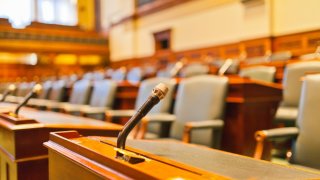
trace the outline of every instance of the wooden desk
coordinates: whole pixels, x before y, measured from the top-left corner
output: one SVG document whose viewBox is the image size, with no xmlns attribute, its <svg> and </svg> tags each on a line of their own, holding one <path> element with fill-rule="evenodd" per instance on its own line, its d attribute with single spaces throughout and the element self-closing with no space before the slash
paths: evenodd
<svg viewBox="0 0 320 180">
<path fill-rule="evenodd" d="M 1 164 L 0 179 L 8 179 L 12 180 L 21 179 L 25 180 L 26 179 L 48 179 L 48 153 L 46 148 L 42 144 L 49 139 L 49 133 L 53 131 L 70 130 L 77 130 L 85 135 L 117 136 L 118 132 L 121 130 L 122 126 L 91 119 L 62 114 L 53 112 L 39 111 L 29 108 L 21 108 L 21 116 L 34 119 L 38 122 L 33 123 L 33 122 L 17 125 L 9 121 L 4 118 L 0 118 L 0 158 Z"/>
<path fill-rule="evenodd" d="M 254 135 L 255 131 L 259 130 L 272 128 L 272 121 L 279 103 L 282 98 L 282 90 L 281 85 L 273 83 L 267 83 L 260 81 L 251 80 L 247 78 L 241 78 L 237 76 L 229 76 L 229 86 L 226 109 L 225 120 L 225 125 L 223 130 L 222 145 L 221 149 L 224 150 L 235 153 L 249 156 L 253 156 L 255 144 Z M 134 109 L 134 105 L 138 90 L 138 86 L 130 86 L 130 84 L 126 84 L 125 86 L 119 86 L 116 94 L 117 98 L 116 102 L 119 109 Z M 265 151 L 264 158 L 268 160 L 267 151 Z"/>
<path fill-rule="evenodd" d="M 50 140 L 44 144 L 49 150 L 49 166 L 50 172 L 49 176 L 51 180 L 60 179 L 109 179 L 113 178 L 124 179 L 280 179 L 284 180 L 289 179 L 316 179 L 320 178 L 320 174 L 290 167 L 278 165 L 268 162 L 211 149 L 206 147 L 187 144 L 179 142 L 133 140 L 128 142 L 127 150 L 137 153 L 148 159 L 144 162 L 136 164 L 131 164 L 115 158 L 116 154 L 114 147 L 114 142 L 109 138 L 93 136 L 89 137 L 84 137 L 74 131 L 68 131 L 64 132 L 56 132 L 50 134 Z"/>
<path fill-rule="evenodd" d="M 282 98 L 282 90 L 281 85 L 272 83 L 267 83 L 260 81 L 251 80 L 247 78 L 231 77 L 229 79 L 229 89 L 226 108 L 225 123 L 223 130 L 221 149 L 226 151 L 248 156 L 253 156 L 255 145 L 254 133 L 258 130 L 269 129 L 273 127 L 272 123 L 279 103 Z M 269 157 L 268 151 L 265 150 L 264 159 L 268 159 Z"/>
</svg>

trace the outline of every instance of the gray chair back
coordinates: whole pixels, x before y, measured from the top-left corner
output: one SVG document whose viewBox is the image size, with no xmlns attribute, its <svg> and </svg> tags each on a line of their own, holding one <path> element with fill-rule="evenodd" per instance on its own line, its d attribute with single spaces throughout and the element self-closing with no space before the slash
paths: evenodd
<svg viewBox="0 0 320 180">
<path fill-rule="evenodd" d="M 307 73 L 320 72 L 320 62 L 319 62 L 313 61 L 315 62 L 305 62 L 290 64 L 285 68 L 284 76 L 283 81 L 283 100 L 282 104 L 285 106 L 294 106 L 298 108 L 301 91 L 301 83 L 302 85 L 301 77 L 302 77 Z"/>
<path fill-rule="evenodd" d="M 136 101 L 135 106 L 136 111 L 147 99 L 151 93 L 154 87 L 160 83 L 162 83 L 166 84 L 169 90 L 167 94 L 164 99 L 161 100 L 156 106 L 151 109 L 150 113 L 168 113 L 171 105 L 174 88 L 176 83 L 175 80 L 167 78 L 148 78 L 150 79 L 143 80 L 140 85 Z"/>
<path fill-rule="evenodd" d="M 136 67 L 131 69 L 130 69 L 128 73 L 127 74 L 127 81 L 131 82 L 132 83 L 139 83 L 143 78 L 143 71 L 140 67 Z"/>
<path fill-rule="evenodd" d="M 268 57 L 269 61 L 284 61 L 288 60 L 292 58 L 292 52 L 290 51 L 284 51 L 280 52 L 277 52 L 273 53 Z"/>
<path fill-rule="evenodd" d="M 319 129 L 320 125 L 320 118 L 319 114 L 320 104 L 320 98 L 319 94 L 320 90 L 320 75 L 309 75 L 305 77 L 303 83 L 298 116 L 297 121 L 297 125 L 299 129 L 299 134 L 293 148 L 292 156 L 290 160 L 293 163 L 302 165 L 314 168 L 320 169 L 320 143 L 319 139 L 320 133 Z"/>
<path fill-rule="evenodd" d="M 126 76 L 126 68 L 122 67 L 112 72 L 111 79 L 117 81 L 124 81 Z"/>
<path fill-rule="evenodd" d="M 45 81 L 42 85 L 42 90 L 40 94 L 38 96 L 39 99 L 47 99 L 51 90 L 52 85 L 52 81 L 48 80 L 49 81 Z"/>
<path fill-rule="evenodd" d="M 173 93 L 175 89 L 176 82 L 174 79 L 166 78 L 156 77 L 154 78 L 150 78 L 142 81 L 139 88 L 137 100 L 136 98 L 135 108 L 137 110 L 147 99 L 150 95 L 151 93 L 153 88 L 160 83 L 162 83 L 166 84 L 169 90 L 167 94 L 158 104 L 153 107 L 149 113 L 150 114 L 154 114 L 169 113 L 171 106 L 173 97 Z M 148 131 L 152 133 L 159 134 L 161 137 L 163 133 L 167 135 L 169 130 L 168 130 L 167 126 L 163 124 L 152 123 L 148 125 Z"/>
<path fill-rule="evenodd" d="M 92 85 L 91 81 L 87 80 L 80 80 L 76 82 L 75 82 L 73 86 L 69 101 L 69 103 L 74 104 L 88 104 L 92 89 Z"/>
<path fill-rule="evenodd" d="M 50 91 L 48 99 L 51 100 L 58 101 L 58 102 L 62 101 L 64 96 L 66 92 L 66 81 L 64 80 L 57 80 L 59 81 L 54 81 L 52 84 L 51 91 Z"/>
<path fill-rule="evenodd" d="M 244 68 L 240 70 L 239 75 L 242 77 L 248 77 L 252 79 L 257 80 L 269 82 L 273 82 L 274 80 L 275 75 L 276 71 L 276 68 L 272 66 L 253 66 L 255 67 L 250 67 Z"/>
<path fill-rule="evenodd" d="M 93 90 L 90 101 L 90 106 L 97 107 L 112 107 L 114 100 L 115 95 L 117 86 L 116 82 L 112 80 L 101 80 L 99 81 L 94 81 L 93 86 Z"/>
<path fill-rule="evenodd" d="M 35 84 L 34 82 L 23 82 L 19 84 L 17 88 L 16 96 L 22 97 L 26 96 L 29 92 L 31 92 L 32 89 Z"/>
<path fill-rule="evenodd" d="M 181 70 L 180 75 L 180 76 L 185 78 L 198 75 L 208 74 L 209 70 L 209 67 L 207 65 L 196 63 L 192 63 L 194 64 L 190 64 L 186 66 Z"/>
<path fill-rule="evenodd" d="M 211 120 L 218 119 L 222 119 L 224 114 L 225 101 L 227 93 L 228 83 L 228 78 L 226 77 L 211 75 L 203 75 L 201 76 L 197 76 L 182 80 L 179 84 L 174 109 L 174 113 L 176 116 L 176 120 L 171 127 L 170 136 L 176 139 L 182 139 L 183 131 L 185 123 L 191 121 Z M 205 129 L 203 130 L 199 130 L 192 132 L 191 142 L 194 143 L 206 145 L 212 147 L 214 143 L 214 134 L 212 130 Z"/>
</svg>

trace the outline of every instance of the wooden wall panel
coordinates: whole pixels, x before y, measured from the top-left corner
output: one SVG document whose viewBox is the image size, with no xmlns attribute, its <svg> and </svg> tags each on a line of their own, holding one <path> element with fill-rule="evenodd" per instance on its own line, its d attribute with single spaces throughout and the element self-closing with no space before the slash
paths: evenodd
<svg viewBox="0 0 320 180">
<path fill-rule="evenodd" d="M 242 59 L 254 57 L 264 56 L 272 54 L 272 52 L 291 51 L 293 55 L 293 59 L 297 59 L 301 55 L 315 52 L 316 48 L 320 45 L 320 30 L 313 31 L 300 33 L 275 37 L 268 37 L 262 38 L 243 41 L 237 43 L 227 44 L 203 48 L 174 52 L 175 51 L 157 52 L 153 56 L 141 58 L 129 59 L 115 62 L 111 62 L 112 67 L 116 67 L 133 64 L 136 65 L 146 63 L 145 59 L 152 59 L 156 62 L 160 61 L 163 62 L 167 62 L 176 61 L 184 57 L 188 59 L 190 62 L 197 61 L 204 61 L 206 56 L 210 56 L 214 59 L 238 58 Z"/>
</svg>

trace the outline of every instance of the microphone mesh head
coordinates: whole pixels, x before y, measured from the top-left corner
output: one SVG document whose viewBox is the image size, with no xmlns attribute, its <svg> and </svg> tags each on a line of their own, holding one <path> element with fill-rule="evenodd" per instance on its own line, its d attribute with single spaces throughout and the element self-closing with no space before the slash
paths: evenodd
<svg viewBox="0 0 320 180">
<path fill-rule="evenodd" d="M 10 84 L 8 88 L 10 92 L 11 91 L 13 91 L 17 88 L 16 87 L 14 84 Z"/>
<path fill-rule="evenodd" d="M 33 92 L 38 94 L 38 92 L 39 94 L 42 89 L 42 85 L 38 84 L 36 84 L 33 88 Z"/>
<path fill-rule="evenodd" d="M 153 94 L 157 96 L 160 100 L 164 98 L 168 91 L 168 87 L 163 83 L 159 83 L 153 90 Z"/>
</svg>

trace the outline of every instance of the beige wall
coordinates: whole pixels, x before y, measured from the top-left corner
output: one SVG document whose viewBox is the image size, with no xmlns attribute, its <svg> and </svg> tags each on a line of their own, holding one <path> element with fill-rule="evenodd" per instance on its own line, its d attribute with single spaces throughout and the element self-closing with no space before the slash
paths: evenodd
<svg viewBox="0 0 320 180">
<path fill-rule="evenodd" d="M 315 30 L 320 28 L 320 0 L 273 0 L 272 4 L 273 10 L 273 15 L 272 13 L 273 21 L 273 35 L 280 35 L 301 32 L 306 31 Z"/>
<path fill-rule="evenodd" d="M 316 13 L 316 10 L 308 11 L 309 8 L 314 9 L 316 5 L 320 3 L 320 0 L 266 0 L 253 4 L 243 4 L 238 0 L 195 0 L 150 15 L 144 16 L 135 22 L 127 22 L 116 26 L 110 29 L 110 38 L 111 60 L 114 61 L 130 58 L 150 56 L 154 54 L 154 46 L 153 33 L 170 28 L 172 29 L 172 50 L 177 51 L 192 49 L 236 42 L 268 36 L 313 29 L 319 28 L 320 21 L 315 19 L 320 16 L 320 11 Z M 305 9 L 304 15 L 297 15 L 298 8 Z M 126 13 L 133 13 L 133 5 L 131 2 L 131 9 L 126 7 Z M 294 22 L 290 17 L 296 17 Z M 311 17 L 312 13 L 315 13 L 315 17 Z"/>
</svg>

